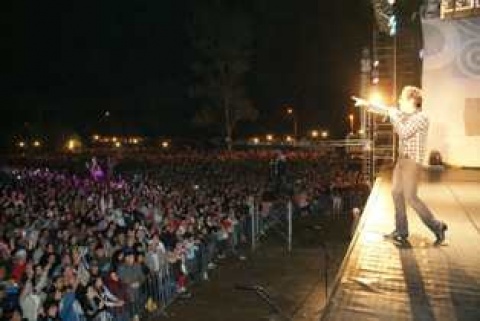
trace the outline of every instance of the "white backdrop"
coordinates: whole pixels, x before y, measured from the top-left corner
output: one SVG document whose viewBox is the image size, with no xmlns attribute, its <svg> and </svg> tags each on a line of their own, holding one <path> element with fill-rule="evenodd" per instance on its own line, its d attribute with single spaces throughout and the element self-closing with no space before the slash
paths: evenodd
<svg viewBox="0 0 480 321">
<path fill-rule="evenodd" d="M 422 85 L 424 93 L 424 109 L 430 118 L 430 127 L 428 143 L 428 153 L 432 150 L 439 150 L 444 161 L 449 164 L 459 166 L 480 167 L 480 18 L 471 18 L 458 20 L 443 20 L 436 19 L 423 21 L 424 47 L 423 55 L 424 59 Z"/>
</svg>

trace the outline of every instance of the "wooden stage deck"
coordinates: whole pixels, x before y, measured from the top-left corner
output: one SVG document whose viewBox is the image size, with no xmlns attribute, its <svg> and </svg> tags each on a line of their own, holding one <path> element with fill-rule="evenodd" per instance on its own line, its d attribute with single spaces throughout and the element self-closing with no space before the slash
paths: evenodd
<svg viewBox="0 0 480 321">
<path fill-rule="evenodd" d="M 423 224 L 412 209 L 408 210 L 410 236 L 410 246 L 399 246 L 383 238 L 384 234 L 392 231 L 394 227 L 393 203 L 390 193 L 391 182 L 388 175 L 381 176 L 375 184 L 330 296 L 321 318 L 322 321 L 343 320 L 363 321 L 374 320 L 417 320 L 480 321 L 480 170 L 459 170 L 433 171 L 429 170 L 426 174 L 419 190 L 419 195 L 439 218 L 447 223 L 449 227 L 446 244 L 437 247 L 433 246 L 434 236 Z"/>
</svg>

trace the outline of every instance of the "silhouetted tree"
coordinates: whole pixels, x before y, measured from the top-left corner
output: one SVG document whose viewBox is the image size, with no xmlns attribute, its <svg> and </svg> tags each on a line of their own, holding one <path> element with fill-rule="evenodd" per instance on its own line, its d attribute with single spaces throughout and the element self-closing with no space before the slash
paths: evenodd
<svg viewBox="0 0 480 321">
<path fill-rule="evenodd" d="M 192 93 L 199 103 L 200 107 L 193 120 L 196 125 L 203 126 L 219 125 L 223 123 L 226 142 L 229 149 L 231 148 L 233 134 L 236 126 L 240 120 L 255 120 L 259 114 L 249 98 L 245 80 L 250 70 L 253 38 L 252 33 L 252 20 L 242 5 L 242 1 L 228 1 L 212 0 L 210 1 L 195 1 L 193 15 L 192 36 L 196 57 L 193 67 L 195 82 Z"/>
</svg>

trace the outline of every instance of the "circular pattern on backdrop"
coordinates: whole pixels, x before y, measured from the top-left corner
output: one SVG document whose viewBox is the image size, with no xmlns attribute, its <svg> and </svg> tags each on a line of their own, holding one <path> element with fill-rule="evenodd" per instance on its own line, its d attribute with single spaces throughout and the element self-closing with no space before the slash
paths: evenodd
<svg viewBox="0 0 480 321">
<path fill-rule="evenodd" d="M 468 19 L 463 19 L 455 20 L 454 24 L 456 24 L 461 32 L 470 37 L 480 37 L 480 18 L 470 18 Z"/>
<path fill-rule="evenodd" d="M 457 57 L 456 63 L 461 72 L 466 76 L 475 78 L 480 79 L 480 38 L 479 38 L 468 41 L 465 44 L 458 54 Z"/>
<path fill-rule="evenodd" d="M 426 19 L 423 23 L 424 45 L 423 55 L 424 59 L 424 67 L 426 70 L 433 69 L 440 69 L 453 62 L 457 51 L 459 47 L 460 38 L 454 27 L 450 24 L 430 22 Z"/>
</svg>

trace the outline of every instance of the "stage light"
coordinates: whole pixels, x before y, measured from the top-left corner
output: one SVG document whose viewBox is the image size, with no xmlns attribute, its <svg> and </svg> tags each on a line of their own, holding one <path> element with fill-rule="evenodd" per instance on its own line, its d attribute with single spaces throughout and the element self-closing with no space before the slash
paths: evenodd
<svg viewBox="0 0 480 321">
<path fill-rule="evenodd" d="M 395 36 L 397 33 L 397 19 L 395 15 L 390 16 L 390 17 L 388 21 L 389 33 L 390 36 Z"/>
<path fill-rule="evenodd" d="M 435 19 L 440 17 L 441 15 L 441 11 L 445 10 L 449 10 L 448 5 L 449 7 L 449 4 L 453 6 L 455 3 L 452 1 L 445 3 L 440 4 L 438 0 L 425 0 L 424 3 L 424 17 L 427 19 Z M 450 8 L 450 10 L 452 9 L 454 8 Z"/>
<path fill-rule="evenodd" d="M 348 116 L 350 128 L 350 132 L 353 133 L 354 121 L 354 116 L 352 113 Z"/>
<path fill-rule="evenodd" d="M 378 68 L 374 68 L 372 71 L 371 75 L 372 79 L 372 84 L 377 85 L 379 82 L 379 72 Z"/>
<path fill-rule="evenodd" d="M 370 94 L 369 101 L 376 104 L 384 104 L 384 100 L 381 94 L 380 93 L 375 91 Z"/>
<path fill-rule="evenodd" d="M 388 1 L 382 0 L 372 0 L 374 14 L 379 30 L 392 36 L 396 35 L 397 31 L 397 19 L 394 15 L 395 9 L 395 1 L 389 0 Z"/>
</svg>

